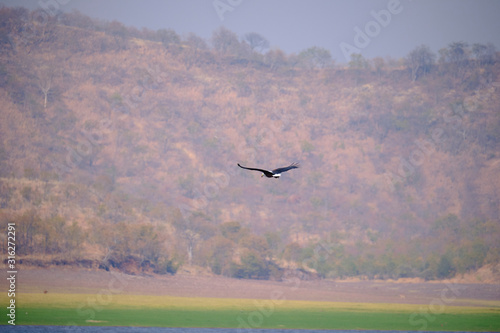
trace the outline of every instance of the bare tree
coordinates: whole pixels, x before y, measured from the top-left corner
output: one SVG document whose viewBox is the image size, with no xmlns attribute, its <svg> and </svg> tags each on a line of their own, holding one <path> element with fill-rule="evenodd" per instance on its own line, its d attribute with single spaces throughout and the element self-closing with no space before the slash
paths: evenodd
<svg viewBox="0 0 500 333">
<path fill-rule="evenodd" d="M 493 64 L 495 61 L 495 57 L 496 51 L 495 46 L 491 43 L 485 44 L 481 44 L 477 43 L 472 46 L 472 51 L 475 57 L 478 64 L 481 65 Z"/>
<path fill-rule="evenodd" d="M 361 73 L 362 71 L 370 68 L 370 64 L 368 60 L 367 60 L 359 53 L 352 53 L 351 55 L 351 59 L 348 64 L 349 65 L 349 69 L 354 71 L 354 81 L 357 86 L 359 82 L 361 77 Z"/>
<path fill-rule="evenodd" d="M 384 67 L 386 66 L 384 58 L 380 57 L 375 57 L 372 62 L 373 62 L 373 65 L 380 80 Z"/>
<path fill-rule="evenodd" d="M 189 265 L 191 265 L 193 261 L 195 248 L 201 240 L 205 240 L 213 236 L 215 232 L 214 228 L 211 225 L 207 216 L 199 212 L 195 212 L 186 218 L 181 217 L 181 214 L 176 214 L 173 224 L 182 238 L 185 242 Z"/>
<path fill-rule="evenodd" d="M 468 47 L 469 47 L 468 43 L 464 42 L 454 42 L 449 45 L 448 50 L 449 50 L 448 55 L 449 62 L 456 63 L 459 65 L 463 65 L 464 64 L 468 61 L 469 51 Z"/>
<path fill-rule="evenodd" d="M 287 62 L 287 59 L 285 54 L 282 50 L 278 49 L 274 49 L 276 50 L 271 50 L 266 53 L 264 59 L 265 63 L 270 66 L 271 70 L 275 70 L 282 67 L 286 66 Z"/>
<path fill-rule="evenodd" d="M 174 30 L 170 29 L 161 29 L 157 31 L 157 37 L 166 49 L 170 51 L 177 51 L 179 47 L 180 43 L 180 38 L 179 36 Z"/>
<path fill-rule="evenodd" d="M 220 52 L 221 54 L 228 55 L 234 55 L 238 54 L 240 47 L 240 43 L 239 43 L 237 35 L 233 32 L 223 27 L 221 27 L 213 33 L 212 39 L 212 43 L 216 51 Z"/>
<path fill-rule="evenodd" d="M 469 62 L 469 56 L 470 52 L 468 43 L 464 42 L 453 42 L 446 48 L 439 50 L 440 56 L 439 61 L 455 75 L 455 77 L 463 79 L 466 73 Z"/>
<path fill-rule="evenodd" d="M 188 37 L 186 41 L 186 47 L 184 51 L 185 55 L 183 58 L 187 70 L 189 70 L 192 66 L 198 62 L 200 57 L 200 53 L 207 49 L 207 45 L 205 41 L 201 38 L 191 33 Z"/>
<path fill-rule="evenodd" d="M 126 49 L 128 45 L 127 44 L 128 42 L 127 37 L 128 39 L 128 34 L 127 27 L 120 22 L 116 21 L 111 21 L 113 22 L 108 23 L 105 29 L 105 32 L 113 37 L 115 41 L 117 49 Z"/>
<path fill-rule="evenodd" d="M 304 67 L 312 69 L 313 68 L 323 68 L 327 67 L 332 64 L 332 59 L 331 55 L 329 51 L 323 48 L 317 47 L 311 47 L 299 53 L 298 57 L 301 63 Z"/>
<path fill-rule="evenodd" d="M 407 66 L 411 71 L 411 77 L 413 82 L 417 80 L 421 76 L 430 71 L 433 64 L 435 60 L 435 53 L 434 55 L 427 45 L 421 45 L 409 53 L 406 59 Z"/>
<path fill-rule="evenodd" d="M 45 108 L 46 110 L 47 106 L 48 97 L 53 87 L 54 73 L 50 66 L 45 65 L 37 69 L 37 84 L 44 96 L 44 110 Z"/>
<path fill-rule="evenodd" d="M 252 50 L 256 50 L 260 52 L 262 52 L 267 49 L 269 48 L 269 41 L 258 33 L 252 32 L 253 33 L 249 33 L 245 34 L 244 39 L 250 46 Z"/>
<path fill-rule="evenodd" d="M 351 54 L 351 59 L 348 64 L 350 69 L 366 69 L 370 68 L 370 64 L 369 63 L 360 53 L 355 53 Z"/>
</svg>

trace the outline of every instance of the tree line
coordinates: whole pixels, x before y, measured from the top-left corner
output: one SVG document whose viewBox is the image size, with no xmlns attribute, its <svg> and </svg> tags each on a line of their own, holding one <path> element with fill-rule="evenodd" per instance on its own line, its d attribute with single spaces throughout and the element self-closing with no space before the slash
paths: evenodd
<svg viewBox="0 0 500 333">
<path fill-rule="evenodd" d="M 256 32 L 250 32 L 241 37 L 223 26 L 214 31 L 208 44 L 203 38 L 191 33 L 183 38 L 172 29 L 162 29 L 154 30 L 129 26 L 117 21 L 107 21 L 91 18 L 77 11 L 66 13 L 59 11 L 49 16 L 40 9 L 30 11 L 21 7 L 11 9 L 3 6 L 0 10 L 0 18 L 2 22 L 0 29 L 0 47 L 5 50 L 15 49 L 16 40 L 15 35 L 21 35 L 21 42 L 37 47 L 42 42 L 49 42 L 57 38 L 56 25 L 103 33 L 111 38 L 105 41 L 94 35 L 95 42 L 92 47 L 85 44 L 86 50 L 82 48 L 82 42 L 69 38 L 65 41 L 68 48 L 85 52 L 93 49 L 97 52 L 105 52 L 111 49 L 128 49 L 133 39 L 139 39 L 159 43 L 170 52 L 181 55 L 187 70 L 193 66 L 206 64 L 215 62 L 214 54 L 230 60 L 233 64 L 263 66 L 276 70 L 280 68 L 302 68 L 309 69 L 334 68 L 335 62 L 328 49 L 313 46 L 296 54 L 287 54 L 278 48 L 270 48 L 270 41 Z M 439 67 L 441 71 L 445 70 L 463 77 L 465 69 L 469 66 L 486 66 L 494 64 L 499 59 L 495 47 L 492 43 L 476 43 L 471 45 L 458 40 L 439 50 L 438 56 L 426 45 L 418 46 L 403 59 L 398 60 L 379 57 L 372 59 L 366 59 L 360 54 L 352 53 L 348 68 L 380 71 L 385 68 L 396 68 L 405 67 L 414 82 Z M 50 90 L 46 79 L 40 89 Z M 39 17 L 44 17 L 41 23 Z"/>
<path fill-rule="evenodd" d="M 188 226 L 181 222 L 179 216 L 172 217 L 171 224 L 177 228 L 176 237 L 171 239 L 163 227 L 145 223 L 138 223 L 94 221 L 89 229 L 84 229 L 75 222 L 69 223 L 59 216 L 42 219 L 34 208 L 24 212 L 12 215 L 0 214 L 0 226 L 5 229 L 8 223 L 16 223 L 16 250 L 20 257 L 36 256 L 47 259 L 44 264 L 51 264 L 50 258 L 76 259 L 82 258 L 84 247 L 97 247 L 103 254 L 99 260 L 99 267 L 107 269 L 114 267 L 120 269 L 132 260 L 139 269 L 146 267 L 159 274 L 175 274 L 178 268 L 184 264 L 196 265 L 210 269 L 214 274 L 237 278 L 260 279 L 282 279 L 289 268 L 300 271 L 305 275 L 312 275 L 323 278 L 343 278 L 359 276 L 387 279 L 419 277 L 428 280 L 447 278 L 479 269 L 482 265 L 500 262 L 500 248 L 494 236 L 500 231 L 496 222 L 478 219 L 465 223 L 452 213 L 436 219 L 427 235 L 409 241 L 405 251 L 398 251 L 399 243 L 380 240 L 376 231 L 369 235 L 370 241 L 345 244 L 350 235 L 342 232 L 332 232 L 325 238 L 302 245 L 296 242 L 285 243 L 278 232 L 268 232 L 262 236 L 256 234 L 236 221 L 226 222 L 216 225 L 199 216 Z"/>
<path fill-rule="evenodd" d="M 114 223 L 107 223 L 103 221 L 96 221 L 91 224 L 91 229 L 83 228 L 75 221 L 70 223 L 62 217 L 57 215 L 47 218 L 41 218 L 36 209 L 30 209 L 21 213 L 9 214 L 3 212 L 0 216 L 0 225 L 4 230 L 9 223 L 15 223 L 16 251 L 19 259 L 34 257 L 41 263 L 48 265 L 55 263 L 62 259 L 69 263 L 87 259 L 88 248 L 94 248 L 104 254 L 98 261 L 99 267 L 106 269 L 113 267 L 120 269 L 126 264 L 131 261 L 140 267 L 152 267 L 152 271 L 159 274 L 176 273 L 178 266 L 164 248 L 165 237 L 162 229 L 149 224 L 134 224 L 122 222 Z"/>
</svg>

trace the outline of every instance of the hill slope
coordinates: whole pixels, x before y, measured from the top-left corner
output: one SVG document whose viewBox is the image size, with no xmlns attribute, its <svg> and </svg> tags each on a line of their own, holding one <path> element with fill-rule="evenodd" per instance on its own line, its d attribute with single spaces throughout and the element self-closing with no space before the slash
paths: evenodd
<svg viewBox="0 0 500 333">
<path fill-rule="evenodd" d="M 83 28 L 61 20 L 43 25 L 3 8 L 2 12 L 12 16 L 11 25 L 28 20 L 34 33 L 12 29 L 9 33 L 10 43 L 2 43 L 0 98 L 0 201 L 2 221 L 18 221 L 25 254 L 59 255 L 63 253 L 123 267 L 128 260 L 150 265 L 159 271 L 175 271 L 176 263 L 192 263 L 210 267 L 216 273 L 242 277 L 267 278 L 283 274 L 279 266 L 315 269 L 321 276 L 446 277 L 499 261 L 500 169 L 499 155 L 500 125 L 499 62 L 481 64 L 472 60 L 465 66 L 451 62 L 434 66 L 431 71 L 414 82 L 406 69 L 387 65 L 380 69 L 334 68 L 309 69 L 294 64 L 291 56 L 278 66 L 260 54 L 223 53 L 207 48 L 198 49 L 184 40 L 174 44 L 120 34 L 111 29 Z M 285 173 L 280 180 L 260 178 L 259 174 L 239 169 L 235 163 L 269 169 L 298 161 L 302 168 Z"/>
</svg>

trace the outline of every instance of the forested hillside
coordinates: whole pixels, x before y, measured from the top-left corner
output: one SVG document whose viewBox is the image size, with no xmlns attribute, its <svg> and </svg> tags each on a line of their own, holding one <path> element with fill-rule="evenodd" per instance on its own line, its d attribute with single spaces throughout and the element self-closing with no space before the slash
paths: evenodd
<svg viewBox="0 0 500 333">
<path fill-rule="evenodd" d="M 49 16 L 40 11 L 0 8 L 0 223 L 16 222 L 17 254 L 26 263 L 76 263 L 108 269 L 114 267 L 127 272 L 173 273 L 184 264 L 205 267 L 214 273 L 243 278 L 279 279 L 291 268 L 329 278 L 360 276 L 371 278 L 422 277 L 426 279 L 444 278 L 500 263 L 500 56 L 491 44 L 469 44 L 459 41 L 442 47 L 438 55 L 420 45 L 404 59 L 367 59 L 355 54 L 348 65 L 335 64 L 327 51 L 314 46 L 298 54 L 286 54 L 278 49 L 267 49 L 264 37 L 250 33 L 242 39 L 223 27 L 214 32 L 210 42 L 193 35 L 180 36 L 173 30 L 139 30 L 114 22 L 97 21 L 76 12 Z M 283 174 L 280 180 L 263 178 L 256 172 L 239 169 L 237 164 L 271 169 L 299 161 L 301 167 Z"/>
</svg>

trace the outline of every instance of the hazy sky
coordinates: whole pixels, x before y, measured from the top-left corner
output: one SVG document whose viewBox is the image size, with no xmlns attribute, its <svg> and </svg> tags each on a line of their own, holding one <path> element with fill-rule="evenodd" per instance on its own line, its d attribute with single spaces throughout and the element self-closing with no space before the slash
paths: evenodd
<svg viewBox="0 0 500 333">
<path fill-rule="evenodd" d="M 0 4 L 11 6 L 24 6 L 30 8 L 45 8 L 49 13 L 57 9 L 64 11 L 76 9 L 89 16 L 108 20 L 117 20 L 127 25 L 152 29 L 171 28 L 181 35 L 192 32 L 208 40 L 218 27 L 224 26 L 242 37 L 245 33 L 256 32 L 267 38 L 272 47 L 277 47 L 288 53 L 296 53 L 313 46 L 327 48 L 337 62 L 344 62 L 351 52 L 361 53 L 367 58 L 379 56 L 403 57 L 420 44 L 427 44 L 434 52 L 454 41 L 465 41 L 471 44 L 492 42 L 500 51 L 500 0 L 494 0 L 142 0 L 0 0 Z"/>
</svg>

